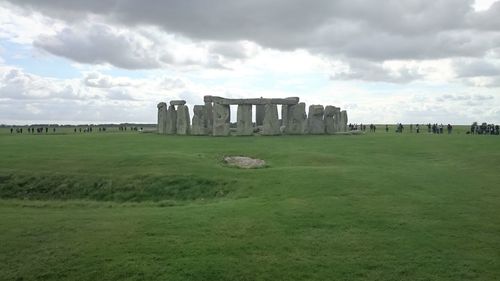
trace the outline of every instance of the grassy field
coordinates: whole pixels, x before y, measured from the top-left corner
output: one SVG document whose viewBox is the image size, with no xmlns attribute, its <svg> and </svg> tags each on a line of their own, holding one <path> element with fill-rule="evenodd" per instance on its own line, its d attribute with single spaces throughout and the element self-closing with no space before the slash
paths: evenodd
<svg viewBox="0 0 500 281">
<path fill-rule="evenodd" d="M 4 129 L 0 136 L 0 280 L 496 280 L 500 278 L 500 136 L 469 136 L 459 129 L 453 135 L 408 134 L 385 133 L 380 126 L 377 133 L 358 136 L 214 137 L 171 137 L 134 133 L 11 135 Z M 224 155 L 245 155 L 267 160 L 268 168 L 245 170 L 227 167 L 221 161 Z"/>
</svg>

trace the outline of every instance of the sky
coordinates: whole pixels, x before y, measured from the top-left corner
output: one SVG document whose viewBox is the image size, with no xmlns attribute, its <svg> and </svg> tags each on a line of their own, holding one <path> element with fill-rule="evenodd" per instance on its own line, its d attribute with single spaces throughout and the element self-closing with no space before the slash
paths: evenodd
<svg viewBox="0 0 500 281">
<path fill-rule="evenodd" d="M 272 98 L 297 96 L 309 106 L 313 104 L 332 105 L 346 109 L 351 123 L 439 123 L 468 124 L 475 122 L 500 123 L 500 1 L 490 0 L 262 0 L 84 0 L 0 0 L 0 124 L 22 124 L 49 123 L 70 124 L 123 122 L 156 123 L 158 103 L 178 99 L 186 100 L 190 108 L 203 102 L 204 94 L 235 98 L 267 97 Z"/>
</svg>

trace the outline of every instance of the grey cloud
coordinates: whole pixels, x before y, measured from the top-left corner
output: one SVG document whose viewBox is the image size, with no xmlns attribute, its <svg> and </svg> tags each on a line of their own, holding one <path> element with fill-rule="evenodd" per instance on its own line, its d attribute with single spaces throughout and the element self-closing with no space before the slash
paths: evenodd
<svg viewBox="0 0 500 281">
<path fill-rule="evenodd" d="M 209 47 L 209 49 L 212 53 L 221 55 L 225 57 L 237 59 L 244 59 L 249 57 L 249 54 L 245 47 L 242 43 L 238 42 L 216 42 Z"/>
<path fill-rule="evenodd" d="M 143 69 L 156 68 L 160 66 L 154 52 L 149 51 L 140 38 L 135 37 L 131 34 L 119 34 L 106 25 L 91 25 L 78 28 L 66 28 L 56 35 L 39 37 L 34 43 L 35 46 L 45 50 L 50 53 L 71 59 L 81 63 L 98 64 L 109 63 L 122 68 L 129 69 Z"/>
<path fill-rule="evenodd" d="M 454 62 L 454 68 L 458 78 L 474 77 L 485 76 L 485 77 L 496 76 L 500 76 L 500 66 L 496 65 L 489 61 L 483 60 L 471 60 L 467 61 L 459 60 Z"/>
<path fill-rule="evenodd" d="M 173 1 L 148 0 L 144 1 L 122 0 L 57 1 L 53 0 L 26 0 L 21 2 L 10 0 L 12 3 L 65 18 L 63 11 L 85 14 L 98 14 L 110 20 L 125 25 L 152 25 L 157 26 L 170 33 L 181 34 L 194 39 L 228 42 L 243 40 L 253 41 L 263 46 L 287 50 L 301 48 L 320 51 L 330 55 L 344 55 L 375 60 L 410 58 L 438 58 L 454 56 L 480 56 L 490 48 L 499 44 L 499 35 L 483 36 L 470 30 L 482 28 L 481 21 L 488 21 L 498 15 L 497 4 L 486 13 L 475 13 L 472 8 L 473 0 L 406 0 L 369 1 L 357 0 L 320 0 L 316 1 L 294 0 L 279 0 L 275 1 L 255 0 L 232 1 L 228 0 L 211 1 L 197 0 Z M 224 51 L 239 56 L 234 46 Z"/>
<path fill-rule="evenodd" d="M 423 77 L 416 69 L 405 67 L 398 69 L 395 73 L 385 68 L 383 68 L 382 64 L 378 63 L 369 62 L 361 60 L 354 60 L 349 62 L 350 69 L 347 71 L 341 72 L 330 77 L 333 80 L 360 80 L 378 82 L 404 83 L 408 83 L 419 79 Z"/>
<path fill-rule="evenodd" d="M 470 25 L 483 30 L 491 30 L 497 32 L 500 30 L 500 2 L 496 1 L 498 2 L 493 3 L 491 7 L 488 10 L 468 15 L 467 19 Z"/>
</svg>

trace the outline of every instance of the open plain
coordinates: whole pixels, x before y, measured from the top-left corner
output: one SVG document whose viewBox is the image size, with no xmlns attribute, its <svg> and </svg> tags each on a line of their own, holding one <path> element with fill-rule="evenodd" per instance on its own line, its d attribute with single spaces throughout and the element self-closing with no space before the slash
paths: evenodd
<svg viewBox="0 0 500 281">
<path fill-rule="evenodd" d="M 470 136 L 459 130 L 451 135 L 440 135 L 385 132 L 380 127 L 379 132 L 356 136 L 227 137 L 163 136 L 136 132 L 75 134 L 70 131 L 44 135 L 10 134 L 4 129 L 0 136 L 0 280 L 427 280 L 497 280 L 500 274 L 500 138 L 496 136 Z M 246 156 L 264 160 L 267 167 L 256 169 L 239 169 L 225 165 L 222 158 L 229 155 Z"/>
</svg>

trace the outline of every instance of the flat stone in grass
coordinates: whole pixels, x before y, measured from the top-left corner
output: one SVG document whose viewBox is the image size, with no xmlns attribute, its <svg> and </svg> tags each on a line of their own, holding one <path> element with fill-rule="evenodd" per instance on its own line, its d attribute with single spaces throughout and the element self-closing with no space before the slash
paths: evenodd
<svg viewBox="0 0 500 281">
<path fill-rule="evenodd" d="M 227 165 L 245 169 L 251 169 L 265 167 L 266 164 L 264 160 L 241 156 L 226 156 L 225 158 L 224 156 L 224 161 Z"/>
</svg>

